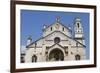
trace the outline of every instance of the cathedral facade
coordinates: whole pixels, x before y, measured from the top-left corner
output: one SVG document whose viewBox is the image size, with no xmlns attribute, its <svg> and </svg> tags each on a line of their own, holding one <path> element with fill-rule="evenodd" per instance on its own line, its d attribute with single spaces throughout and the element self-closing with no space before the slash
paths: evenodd
<svg viewBox="0 0 100 73">
<path fill-rule="evenodd" d="M 82 25 L 81 20 L 78 16 L 77 19 L 76 17 L 73 24 L 74 30 L 72 30 L 74 31 L 70 30 L 72 29 L 66 26 L 61 23 L 59 18 L 57 18 L 55 22 L 53 22 L 55 23 L 48 26 L 44 25 L 43 28 L 43 33 L 42 37 L 36 40 L 37 41 L 32 41 L 32 39 L 30 36 L 27 40 L 27 44 L 26 47 L 27 49 L 25 53 L 25 62 L 40 62 L 61 61 L 79 60 L 83 60 L 86 59 L 86 54 L 85 47 L 86 49 L 84 36 L 83 31 L 83 29 Z M 73 36 L 72 31 L 74 34 Z"/>
</svg>

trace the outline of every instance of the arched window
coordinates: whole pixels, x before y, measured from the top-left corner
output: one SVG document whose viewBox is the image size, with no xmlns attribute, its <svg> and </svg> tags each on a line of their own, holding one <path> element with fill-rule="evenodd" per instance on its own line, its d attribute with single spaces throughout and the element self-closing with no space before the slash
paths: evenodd
<svg viewBox="0 0 100 73">
<path fill-rule="evenodd" d="M 81 59 L 80 55 L 76 54 L 78 55 L 75 55 L 75 60 L 80 60 Z"/>
<path fill-rule="evenodd" d="M 37 62 L 37 57 L 38 56 L 34 55 L 32 57 L 32 62 Z"/>
<path fill-rule="evenodd" d="M 52 28 L 51 26 L 51 30 L 52 32 Z"/>
<path fill-rule="evenodd" d="M 79 23 L 77 23 L 78 29 L 79 27 Z"/>
<path fill-rule="evenodd" d="M 54 39 L 54 43 L 59 43 L 60 42 L 60 38 L 59 37 L 55 37 Z"/>
<path fill-rule="evenodd" d="M 64 32 L 64 28 L 63 26 L 63 30 Z"/>
</svg>

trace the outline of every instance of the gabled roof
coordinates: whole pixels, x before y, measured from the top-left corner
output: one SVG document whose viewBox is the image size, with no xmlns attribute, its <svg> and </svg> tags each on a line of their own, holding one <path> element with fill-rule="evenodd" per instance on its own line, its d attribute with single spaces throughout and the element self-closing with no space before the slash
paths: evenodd
<svg viewBox="0 0 100 73">
<path fill-rule="evenodd" d="M 38 41 L 44 38 L 42 37 L 33 42 L 26 46 L 26 48 L 27 48 Z"/>
<path fill-rule="evenodd" d="M 38 41 L 47 37 L 55 32 L 58 32 L 64 35 L 70 39 L 74 40 L 75 41 L 84 47 L 86 47 L 86 46 L 75 39 L 71 37 L 68 36 L 60 31 L 55 31 L 51 33 L 44 37 L 42 37 L 35 41 L 26 46 L 26 48 L 27 48 Z"/>
<path fill-rule="evenodd" d="M 62 48 L 65 49 L 64 47 L 57 43 L 55 43 L 55 44 L 49 47 L 48 49 L 52 48 L 53 46 L 57 45 Z"/>
<path fill-rule="evenodd" d="M 64 35 L 70 38 L 70 37 L 66 35 L 60 31 L 55 31 L 51 33 L 44 37 L 42 37 L 33 42 L 26 46 L 27 47 L 33 44 L 42 39 L 43 39 L 56 32 L 59 32 Z"/>
<path fill-rule="evenodd" d="M 48 26 L 43 30 L 45 30 L 53 25 L 57 24 L 58 23 L 67 29 L 71 32 L 73 31 L 67 27 L 60 22 L 61 21 L 57 22 L 56 20 L 56 22 Z"/>
</svg>

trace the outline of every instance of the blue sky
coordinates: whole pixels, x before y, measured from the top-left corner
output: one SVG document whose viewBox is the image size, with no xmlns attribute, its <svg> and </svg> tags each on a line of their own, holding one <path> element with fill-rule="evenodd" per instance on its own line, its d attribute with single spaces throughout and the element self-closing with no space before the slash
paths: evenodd
<svg viewBox="0 0 100 73">
<path fill-rule="evenodd" d="M 42 32 L 43 26 L 44 24 L 48 25 L 52 24 L 56 21 L 56 17 L 60 16 L 58 17 L 60 17 L 60 21 L 63 25 L 68 26 L 70 26 L 71 27 L 73 32 L 75 31 L 73 31 L 74 25 L 74 20 L 76 17 L 80 17 L 81 19 L 82 24 L 84 33 L 86 47 L 86 51 L 87 59 L 89 59 L 89 24 L 90 26 L 89 21 L 89 13 L 85 13 L 73 12 L 60 12 L 56 11 L 58 12 L 54 11 L 44 11 L 28 10 L 21 10 L 21 46 L 25 46 L 27 42 L 27 38 L 30 36 L 32 36 L 32 40 L 34 41 L 41 37 L 42 37 Z"/>
</svg>

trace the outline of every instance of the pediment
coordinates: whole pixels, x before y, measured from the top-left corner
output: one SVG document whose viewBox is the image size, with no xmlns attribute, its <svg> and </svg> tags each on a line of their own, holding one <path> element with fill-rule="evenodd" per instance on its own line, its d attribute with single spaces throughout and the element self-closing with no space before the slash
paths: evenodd
<svg viewBox="0 0 100 73">
<path fill-rule="evenodd" d="M 47 49 L 55 48 L 57 48 L 66 49 L 64 47 L 59 44 L 55 44 L 51 46 Z"/>
</svg>

